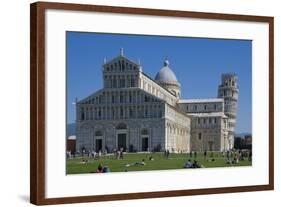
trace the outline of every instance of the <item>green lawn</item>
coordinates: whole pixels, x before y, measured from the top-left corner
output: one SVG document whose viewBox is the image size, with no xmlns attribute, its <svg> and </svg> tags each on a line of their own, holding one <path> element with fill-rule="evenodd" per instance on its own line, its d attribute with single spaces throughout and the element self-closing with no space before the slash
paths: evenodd
<svg viewBox="0 0 281 207">
<path fill-rule="evenodd" d="M 100 162 L 101 166 L 108 166 L 111 172 L 137 171 L 154 170 L 182 169 L 184 164 L 188 159 L 195 160 L 206 168 L 215 167 L 222 167 L 245 166 L 251 166 L 252 162 L 247 160 L 241 161 L 237 164 L 227 164 L 226 158 L 219 153 L 214 153 L 214 157 L 215 161 L 210 161 L 210 157 L 209 154 L 205 160 L 203 154 L 198 153 L 196 158 L 192 157 L 191 159 L 188 154 L 170 154 L 169 159 L 164 158 L 163 153 L 129 153 L 124 155 L 124 159 L 116 160 L 114 156 L 112 155 L 103 156 L 101 159 L 97 160 L 92 159 L 85 156 L 84 158 L 80 157 L 72 158 L 66 161 L 67 167 L 66 165 L 67 174 L 71 174 L 88 173 L 95 172 Z M 134 166 L 126 167 L 126 164 L 129 164 L 137 162 L 141 162 L 144 158 L 145 166 Z M 152 154 L 154 160 L 150 162 L 149 158 Z M 89 161 L 86 163 L 82 163 L 83 159 Z"/>
</svg>

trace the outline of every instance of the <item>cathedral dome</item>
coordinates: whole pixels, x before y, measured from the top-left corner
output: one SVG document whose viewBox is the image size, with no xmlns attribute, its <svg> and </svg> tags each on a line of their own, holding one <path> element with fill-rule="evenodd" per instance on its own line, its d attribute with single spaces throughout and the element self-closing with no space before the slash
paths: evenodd
<svg viewBox="0 0 281 207">
<path fill-rule="evenodd" d="M 164 62 L 164 67 L 156 74 L 155 79 L 156 81 L 160 82 L 173 83 L 178 82 L 176 76 L 173 71 L 169 68 L 169 61 L 166 59 Z"/>
</svg>

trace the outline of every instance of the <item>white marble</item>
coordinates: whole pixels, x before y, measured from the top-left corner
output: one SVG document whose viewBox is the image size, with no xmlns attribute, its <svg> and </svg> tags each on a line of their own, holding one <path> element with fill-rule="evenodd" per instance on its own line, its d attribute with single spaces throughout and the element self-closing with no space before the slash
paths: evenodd
<svg viewBox="0 0 281 207">
<path fill-rule="evenodd" d="M 221 84 L 218 89 L 218 97 L 210 99 L 180 99 L 181 91 L 180 83 L 177 80 L 176 76 L 170 67 L 168 60 L 165 60 L 164 66 L 156 76 L 155 80 L 144 73 L 140 63 L 135 63 L 124 56 L 123 49 L 119 56 L 108 62 L 105 61 L 103 67 L 103 88 L 97 91 L 83 99 L 76 102 L 76 123 L 77 151 L 86 150 L 97 151 L 101 150 L 110 152 L 122 147 L 127 151 L 150 151 L 154 150 L 159 151 L 168 150 L 171 152 L 210 151 L 224 151 L 233 147 L 233 136 L 235 131 L 236 115 L 238 95 L 237 76 L 234 74 L 223 74 L 221 78 Z"/>
</svg>

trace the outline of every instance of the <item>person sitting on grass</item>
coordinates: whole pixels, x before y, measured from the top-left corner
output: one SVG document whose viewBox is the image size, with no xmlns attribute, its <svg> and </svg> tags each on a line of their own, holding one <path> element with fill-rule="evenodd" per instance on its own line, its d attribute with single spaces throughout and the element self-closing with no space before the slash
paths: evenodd
<svg viewBox="0 0 281 207">
<path fill-rule="evenodd" d="M 195 159 L 192 164 L 192 168 L 201 168 L 201 165 L 198 163 L 197 162 Z"/>
<path fill-rule="evenodd" d="M 190 159 L 184 164 L 184 168 L 192 168 L 192 163 Z"/>
<path fill-rule="evenodd" d="M 151 155 L 149 158 L 150 161 L 154 161 L 154 159 Z"/>
<path fill-rule="evenodd" d="M 206 160 L 209 162 L 214 162 L 216 160 L 213 158 L 211 159 Z"/>
<path fill-rule="evenodd" d="M 102 173 L 109 173 L 110 172 L 110 168 L 108 166 L 104 166 L 102 170 Z"/>
<path fill-rule="evenodd" d="M 102 173 L 103 172 L 103 168 L 101 164 L 99 162 L 98 169 L 97 167 L 96 173 Z"/>
<path fill-rule="evenodd" d="M 147 164 L 143 161 L 145 161 L 143 158 L 141 162 L 136 162 L 131 164 L 127 164 L 126 167 L 135 166 L 143 166 Z"/>
<path fill-rule="evenodd" d="M 83 164 L 85 164 L 89 161 L 83 158 L 81 162 Z"/>
</svg>

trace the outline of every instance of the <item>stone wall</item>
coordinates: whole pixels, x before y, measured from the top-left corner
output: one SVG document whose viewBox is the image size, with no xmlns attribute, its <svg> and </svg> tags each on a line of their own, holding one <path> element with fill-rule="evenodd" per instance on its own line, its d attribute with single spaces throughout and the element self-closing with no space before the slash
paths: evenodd
<svg viewBox="0 0 281 207">
<path fill-rule="evenodd" d="M 191 135 L 191 151 L 224 151 L 229 149 L 229 146 L 227 136 L 228 129 L 227 128 L 227 118 L 224 118 L 224 116 L 212 116 L 214 117 L 207 116 L 203 116 L 197 117 L 199 116 L 193 116 L 192 120 Z"/>
<path fill-rule="evenodd" d="M 110 152 L 117 148 L 117 134 L 122 132 L 122 133 L 126 134 L 127 144 L 127 151 L 131 150 L 136 151 L 142 151 L 142 137 L 144 136 L 148 137 L 148 149 L 150 151 L 159 147 L 163 150 L 165 145 L 165 122 L 163 118 L 159 119 L 142 119 L 134 120 L 104 121 L 100 120 L 88 121 L 86 122 L 84 121 L 77 124 L 77 141 L 76 150 L 81 152 L 82 148 L 84 147 L 86 151 L 91 150 L 96 151 L 95 140 L 97 138 L 103 140 L 102 150 L 106 150 Z M 127 126 L 123 129 L 119 129 L 120 124 Z M 144 135 L 142 134 L 144 131 L 148 133 Z"/>
</svg>

